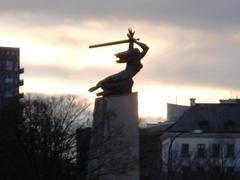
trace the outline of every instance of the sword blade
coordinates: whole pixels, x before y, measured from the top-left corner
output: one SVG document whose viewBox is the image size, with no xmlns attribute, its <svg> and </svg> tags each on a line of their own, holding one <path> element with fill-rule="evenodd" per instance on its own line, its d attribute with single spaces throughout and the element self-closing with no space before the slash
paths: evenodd
<svg viewBox="0 0 240 180">
<path fill-rule="evenodd" d="M 125 40 L 122 40 L 118 41 L 110 42 L 99 44 L 89 46 L 89 48 L 94 48 L 98 47 L 107 46 L 119 44 L 125 43 L 129 43 L 129 39 Z"/>
</svg>

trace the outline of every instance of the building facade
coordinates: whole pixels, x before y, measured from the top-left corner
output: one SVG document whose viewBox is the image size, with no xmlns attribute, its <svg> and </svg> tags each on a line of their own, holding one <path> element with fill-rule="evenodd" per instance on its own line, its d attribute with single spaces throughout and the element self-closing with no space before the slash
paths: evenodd
<svg viewBox="0 0 240 180">
<path fill-rule="evenodd" d="M 24 73 L 24 69 L 20 67 L 20 50 L 19 48 L 5 47 L 0 47 L 0 104 L 1 104 L 10 98 L 20 98 L 24 95 L 19 92 L 19 87 L 23 85 L 23 80 L 20 79 L 20 74 Z"/>
<path fill-rule="evenodd" d="M 176 176 L 176 174 L 186 174 L 190 172 L 201 172 L 200 174 L 204 174 L 203 172 L 207 172 L 208 175 L 215 174 L 211 177 L 215 177 L 221 174 L 223 176 L 228 173 L 240 173 L 240 103 L 236 103 L 237 101 L 233 103 L 223 101 L 219 101 L 222 103 L 216 104 L 194 104 L 171 126 L 166 130 L 164 134 L 160 137 L 162 146 L 162 171 L 167 175 L 168 179 L 175 179 L 170 176 Z M 226 176 L 230 177 L 229 174 Z"/>
</svg>

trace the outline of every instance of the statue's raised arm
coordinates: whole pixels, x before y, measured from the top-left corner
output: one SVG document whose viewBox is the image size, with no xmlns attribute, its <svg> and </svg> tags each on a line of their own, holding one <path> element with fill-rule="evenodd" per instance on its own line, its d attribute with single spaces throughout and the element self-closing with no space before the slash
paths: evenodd
<svg viewBox="0 0 240 180">
<path fill-rule="evenodd" d="M 142 51 L 140 55 L 140 58 L 143 58 L 147 53 L 149 49 L 149 47 L 145 44 L 138 41 L 136 41 L 134 42 L 142 48 Z"/>
<path fill-rule="evenodd" d="M 90 88 L 89 91 L 92 92 L 100 88 L 104 91 L 97 93 L 97 96 L 107 96 L 119 94 L 124 94 L 131 93 L 132 91 L 133 82 L 132 78 L 139 72 L 142 67 L 141 60 L 146 54 L 148 50 L 149 49 L 147 45 L 141 42 L 139 42 L 139 39 L 135 39 L 134 36 L 135 32 L 133 32 L 130 28 L 127 35 L 129 40 L 125 40 L 112 42 L 100 44 L 90 46 L 90 48 L 113 45 L 118 44 L 125 43 L 129 43 L 129 46 L 127 51 L 125 51 L 115 54 L 116 57 L 120 59 L 117 60 L 118 63 L 126 63 L 126 69 L 116 74 L 109 76 L 102 80 L 98 82 L 95 86 Z M 134 48 L 134 44 L 136 44 L 142 48 L 142 52 L 138 48 Z"/>
</svg>

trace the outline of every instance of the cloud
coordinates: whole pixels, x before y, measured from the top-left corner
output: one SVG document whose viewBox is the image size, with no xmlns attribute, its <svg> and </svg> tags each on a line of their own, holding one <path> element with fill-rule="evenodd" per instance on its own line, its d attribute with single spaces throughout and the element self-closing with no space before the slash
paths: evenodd
<svg viewBox="0 0 240 180">
<path fill-rule="evenodd" d="M 154 31 L 149 30 L 146 24 L 141 24 L 141 28 L 145 30 L 143 36 L 150 48 L 149 52 L 146 57 L 142 60 L 144 67 L 142 71 L 135 77 L 136 81 L 145 84 L 149 82 L 157 84 L 166 84 L 192 86 L 200 86 L 226 88 L 233 88 L 240 89 L 239 80 L 240 72 L 238 68 L 240 65 L 240 56 L 239 52 L 240 42 L 240 31 L 235 29 L 227 30 L 220 30 L 215 32 L 211 31 L 190 29 L 173 26 L 156 25 Z M 119 66 L 119 70 L 111 65 L 106 66 L 84 65 L 71 65 L 71 63 L 83 61 L 94 61 L 90 58 L 98 58 L 96 54 L 103 51 L 107 52 L 100 58 L 105 58 L 109 53 L 109 58 L 114 58 L 112 55 L 114 50 L 109 51 L 105 49 L 91 50 L 88 55 L 88 60 L 82 56 L 81 48 L 85 46 L 89 45 L 90 41 L 95 42 L 85 31 L 87 31 L 85 26 L 72 28 L 67 26 L 61 28 L 56 32 L 50 29 L 43 30 L 38 29 L 35 33 L 40 41 L 54 45 L 57 47 L 63 45 L 69 48 L 73 48 L 73 51 L 67 51 L 57 56 L 58 58 L 62 57 L 64 59 L 54 60 L 58 63 L 54 63 L 42 65 L 25 63 L 26 77 L 45 78 L 49 78 L 58 79 L 58 82 L 65 81 L 71 82 L 72 84 L 81 83 L 88 86 L 94 84 L 103 78 L 119 71 L 124 68 Z M 104 38 L 115 39 L 112 29 L 102 28 L 106 30 L 102 32 L 92 32 L 94 37 L 100 36 Z M 74 52 L 78 55 L 71 56 L 70 52 Z M 80 37 L 80 32 L 84 33 L 85 37 Z M 114 59 L 110 60 L 114 63 Z M 78 50 L 81 53 L 77 54 Z"/>
<path fill-rule="evenodd" d="M 142 61 L 144 68 L 135 78 L 137 82 L 141 82 L 143 84 L 150 82 L 157 84 L 170 84 L 175 85 L 200 86 L 226 88 L 233 88 L 240 89 L 239 79 L 240 73 L 239 69 L 240 63 L 240 56 L 239 52 L 240 42 L 235 40 L 235 35 L 227 34 L 221 37 L 221 32 L 212 34 L 212 33 L 201 32 L 195 33 L 188 30 L 176 30 L 170 33 L 166 29 L 166 35 L 161 32 L 162 36 L 161 39 L 172 37 L 175 41 L 166 48 L 165 53 L 160 52 L 165 48 L 160 47 L 158 52 L 151 52 L 151 46 L 148 54 Z M 62 64 L 42 65 L 25 63 L 26 75 L 28 77 L 41 78 L 45 79 L 49 78 L 58 79 L 59 81 L 66 81 L 88 85 L 93 85 L 103 78 L 119 71 L 122 67 L 117 70 L 115 67 L 95 66 L 90 65 L 86 66 L 65 66 Z M 202 41 L 205 37 L 206 41 Z M 91 55 L 95 55 L 93 51 Z"/>
<path fill-rule="evenodd" d="M 80 84 L 85 85 L 93 85 L 99 81 L 100 80 L 104 78 L 103 76 L 111 75 L 111 74 L 115 73 L 114 69 L 110 69 L 110 70 L 103 67 L 86 67 L 82 69 L 65 67 L 60 65 L 45 65 L 33 64 L 25 63 L 25 65 L 24 66 L 26 70 L 24 75 L 26 76 L 26 82 L 28 78 L 36 79 L 36 81 L 39 79 L 55 79 L 57 83 L 70 82 L 73 86 L 74 84 L 76 85 Z"/>
<path fill-rule="evenodd" d="M 240 56 L 239 52 L 240 44 L 240 1 L 236 0 L 203 0 L 199 1 L 187 0 L 136 0 L 126 1 L 106 0 L 102 1 L 96 0 L 40 0 L 2 0 L 0 8 L 1 20 L 8 28 L 2 27 L 7 31 L 11 31 L 19 36 L 28 36 L 35 40 L 35 43 L 40 43 L 49 47 L 61 47 L 57 52 L 60 54 L 56 56 L 49 56 L 55 58 L 52 63 L 43 65 L 31 64 L 22 58 L 26 71 L 25 76 L 27 81 L 28 77 L 39 79 L 50 78 L 65 81 L 72 83 L 93 84 L 106 76 L 116 72 L 116 68 L 89 66 L 85 66 L 81 68 L 80 63 L 74 68 L 66 64 L 79 61 L 86 61 L 86 55 L 82 56 L 90 43 L 112 40 L 119 40 L 125 37 L 126 28 L 132 25 L 136 27 L 137 35 L 150 46 L 150 50 L 148 54 L 143 60 L 144 68 L 136 77 L 136 81 L 141 81 L 143 84 L 147 82 L 153 82 L 157 84 L 184 84 L 190 86 L 206 86 L 226 88 L 236 88 L 240 89 L 239 80 L 240 72 L 238 68 L 240 64 Z M 69 51 L 60 52 L 62 47 L 68 49 Z M 94 54 L 96 51 L 90 52 Z"/>
<path fill-rule="evenodd" d="M 176 39 L 173 46 L 168 48 L 172 50 L 163 55 L 159 54 L 149 59 L 147 56 L 149 62 L 146 62 L 146 66 L 144 68 L 144 74 L 139 74 L 141 80 L 145 82 L 149 81 L 150 82 L 158 83 L 194 86 L 216 87 L 229 89 L 230 88 L 240 89 L 239 79 L 240 73 L 239 69 L 240 63 L 240 56 L 239 51 L 240 43 L 236 40 L 235 36 L 238 32 L 233 31 L 224 33 L 222 32 L 199 32 L 193 31 L 195 35 L 191 36 L 192 33 L 187 30 L 178 33 L 175 35 L 169 36 Z"/>
<path fill-rule="evenodd" d="M 36 18 L 36 24 L 47 23 L 51 24 L 67 22 L 74 22 L 85 21 L 91 19 L 102 20 L 100 21 L 108 20 L 124 21 L 131 20 L 142 20 L 148 22 L 153 22 L 159 24 L 166 24 L 202 28 L 222 28 L 235 27 L 240 25 L 240 10 L 239 12 L 240 1 L 236 0 L 203 0 L 199 1 L 187 0 L 133 0 L 129 1 L 125 0 L 121 1 L 111 0 L 106 0 L 102 1 L 96 0 L 50 0 L 21 0 L 23 1 L 15 0 L 2 0 L 0 8 L 1 14 L 21 14 L 26 19 Z"/>
</svg>

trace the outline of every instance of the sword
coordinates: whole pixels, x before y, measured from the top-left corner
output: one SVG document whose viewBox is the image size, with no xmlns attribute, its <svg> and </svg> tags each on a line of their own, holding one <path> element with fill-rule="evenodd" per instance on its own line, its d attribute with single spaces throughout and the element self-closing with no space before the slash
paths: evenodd
<svg viewBox="0 0 240 180">
<path fill-rule="evenodd" d="M 123 40 L 111 42 L 103 43 L 102 44 L 90 45 L 89 48 L 93 48 L 105 46 L 116 45 L 118 44 L 129 43 L 133 40 L 130 39 L 126 39 L 128 40 Z M 134 40 L 140 40 L 138 39 L 140 38 L 136 39 Z"/>
</svg>

